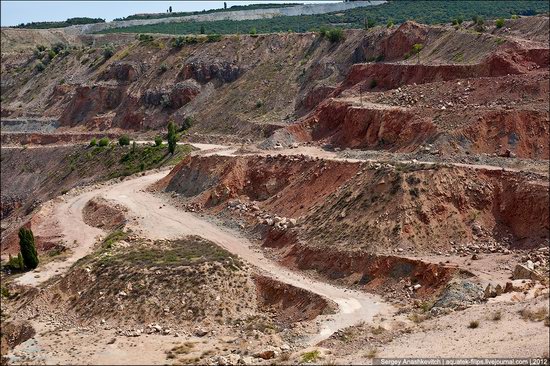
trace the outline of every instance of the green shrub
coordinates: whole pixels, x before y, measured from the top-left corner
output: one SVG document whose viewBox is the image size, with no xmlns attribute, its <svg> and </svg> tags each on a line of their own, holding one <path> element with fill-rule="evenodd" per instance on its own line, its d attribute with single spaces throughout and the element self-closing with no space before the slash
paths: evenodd
<svg viewBox="0 0 550 366">
<path fill-rule="evenodd" d="M 502 18 L 500 18 L 495 21 L 495 26 L 498 28 L 502 28 L 504 25 L 504 19 Z"/>
<path fill-rule="evenodd" d="M 42 72 L 45 68 L 46 67 L 43 62 L 40 62 L 40 61 L 36 64 L 35 68 L 38 72 Z"/>
<path fill-rule="evenodd" d="M 418 54 L 423 48 L 423 44 L 417 44 L 419 43 L 412 45 L 411 53 L 414 54 Z"/>
<path fill-rule="evenodd" d="M 394 25 L 394 21 L 390 18 L 389 20 L 388 18 L 387 25 L 386 23 L 387 28 L 392 28 Z"/>
<path fill-rule="evenodd" d="M 377 86 L 377 82 L 376 79 L 372 79 L 370 83 L 370 88 L 373 89 Z"/>
<path fill-rule="evenodd" d="M 314 362 L 318 360 L 320 356 L 320 352 L 317 350 L 312 350 L 314 351 L 307 352 L 302 354 L 302 362 L 305 363 L 309 363 Z"/>
<path fill-rule="evenodd" d="M 185 37 L 179 36 L 180 37 L 173 38 L 171 41 L 171 46 L 174 48 L 180 48 L 186 43 L 185 41 Z"/>
<path fill-rule="evenodd" d="M 249 32 L 250 35 L 253 36 L 257 36 L 257 31 L 255 27 L 252 27 Z"/>
<path fill-rule="evenodd" d="M 340 28 L 333 28 L 328 31 L 327 36 L 330 42 L 335 43 L 340 41 L 344 38 L 344 34 L 342 29 Z"/>
<path fill-rule="evenodd" d="M 221 40 L 222 38 L 223 37 L 219 34 L 211 34 L 207 35 L 207 42 L 217 42 Z"/>
<path fill-rule="evenodd" d="M 168 69 L 167 65 L 163 63 L 159 66 L 159 72 L 162 73 L 166 72 Z"/>
<path fill-rule="evenodd" d="M 128 146 L 130 144 L 130 140 L 129 136 L 125 135 L 123 135 L 119 137 L 118 142 L 120 146 Z"/>
<path fill-rule="evenodd" d="M 7 266 L 13 268 L 11 269 L 24 270 L 24 262 L 21 253 L 17 253 L 19 254 L 15 257 L 12 257 L 10 253 L 9 258 L 7 265 Z"/>
<path fill-rule="evenodd" d="M 259 100 L 257 100 L 256 105 L 255 103 L 256 108 L 261 108 L 263 105 L 263 101 Z"/>
<path fill-rule="evenodd" d="M 160 147 L 162 144 L 162 137 L 158 136 L 156 136 L 154 140 L 155 146 Z"/>
<path fill-rule="evenodd" d="M 47 48 L 43 45 L 37 45 L 36 48 L 37 51 L 40 52 L 44 52 L 46 49 Z"/>
<path fill-rule="evenodd" d="M 98 146 L 103 147 L 104 147 L 108 146 L 110 141 L 109 140 L 107 137 L 104 137 L 100 139 L 98 143 Z"/>
<path fill-rule="evenodd" d="M 470 321 L 469 326 L 468 324 L 468 328 L 473 329 L 478 328 L 479 326 L 479 321 L 477 320 L 473 320 L 475 321 Z"/>
<path fill-rule="evenodd" d="M 57 53 L 56 55 L 56 52 L 51 49 L 49 50 L 48 51 L 48 56 L 50 60 L 51 60 L 56 57 Z"/>
<path fill-rule="evenodd" d="M 519 16 L 515 14 L 514 13 L 511 17 L 511 19 L 513 19 L 514 20 L 519 18 Z"/>
<path fill-rule="evenodd" d="M 181 126 L 180 132 L 181 131 L 185 131 L 192 127 L 193 123 L 192 117 L 189 116 L 185 118 Z"/>
<path fill-rule="evenodd" d="M 141 42 L 150 42 L 154 40 L 154 37 L 152 35 L 144 34 L 139 34 L 137 37 L 137 39 Z"/>
<path fill-rule="evenodd" d="M 55 54 L 59 54 L 59 53 L 67 48 L 67 45 L 61 42 L 56 42 L 51 48 L 51 49 Z"/>
<path fill-rule="evenodd" d="M 96 138 L 92 138 L 92 139 L 89 144 L 90 147 L 95 147 L 97 145 L 97 141 Z"/>
<path fill-rule="evenodd" d="M 200 34 L 205 34 L 205 29 L 204 25 L 201 25 L 200 30 Z"/>
<path fill-rule="evenodd" d="M 104 58 L 104 59 L 108 59 L 114 55 L 115 51 L 115 49 L 113 45 L 112 44 L 108 44 L 103 47 L 102 54 Z"/>
<path fill-rule="evenodd" d="M 32 230 L 22 227 L 19 231 L 18 235 L 19 237 L 20 249 L 23 260 L 24 266 L 30 269 L 34 269 L 38 266 L 39 262 L 37 251 L 36 251 L 34 235 L 33 236 Z"/>
</svg>

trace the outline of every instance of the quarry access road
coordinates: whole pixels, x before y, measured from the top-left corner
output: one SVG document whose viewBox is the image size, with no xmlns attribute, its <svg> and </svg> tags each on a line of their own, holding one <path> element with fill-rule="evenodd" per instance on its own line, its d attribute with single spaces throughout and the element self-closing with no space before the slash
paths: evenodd
<svg viewBox="0 0 550 366">
<path fill-rule="evenodd" d="M 227 228 L 218 226 L 195 214 L 178 209 L 170 203 L 169 197 L 148 192 L 146 188 L 168 175 L 168 170 L 134 178 L 126 179 L 121 182 L 104 184 L 97 187 L 67 195 L 54 202 L 51 218 L 55 223 L 67 243 L 76 243 L 69 258 L 63 262 L 50 262 L 38 271 L 28 272 L 17 280 L 18 283 L 35 286 L 58 274 L 68 271 L 69 267 L 79 259 L 91 253 L 98 237 L 107 234 L 101 230 L 88 226 L 84 221 L 82 210 L 91 198 L 98 196 L 120 203 L 128 208 L 128 228 L 143 237 L 155 240 L 164 239 L 174 239 L 190 235 L 197 235 L 213 242 L 256 267 L 274 279 L 287 284 L 310 291 L 332 301 L 339 306 L 335 314 L 319 316 L 321 330 L 306 340 L 307 345 L 315 345 L 337 331 L 364 321 L 370 322 L 376 314 L 389 314 L 393 312 L 393 308 L 378 296 L 342 288 L 305 276 L 290 270 L 265 257 L 262 251 L 257 248 L 248 240 L 236 232 Z M 217 145 L 203 145 L 203 153 L 225 148 Z"/>
</svg>

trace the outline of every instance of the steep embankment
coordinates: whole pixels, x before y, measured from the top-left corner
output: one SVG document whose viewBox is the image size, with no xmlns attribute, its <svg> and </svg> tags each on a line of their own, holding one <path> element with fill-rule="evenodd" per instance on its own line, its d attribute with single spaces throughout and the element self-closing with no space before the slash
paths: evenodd
<svg viewBox="0 0 550 366">
<path fill-rule="evenodd" d="M 385 252 L 401 245 L 415 249 L 451 249 L 451 242 L 466 242 L 472 240 L 501 240 L 511 234 L 513 239 L 510 244 L 523 245 L 534 245 L 541 239 L 547 238 L 547 209 L 543 203 L 548 200 L 548 186 L 541 180 L 531 181 L 529 177 L 516 173 L 480 169 L 403 164 L 355 163 L 321 160 L 298 156 L 236 157 L 190 157 L 178 165 L 167 178 L 166 189 L 193 198 L 193 202 L 207 208 L 223 209 L 231 200 L 240 199 L 256 207 L 245 211 L 268 229 L 273 219 L 265 223 L 265 214 L 295 219 L 299 224 L 295 232 L 317 246 L 330 246 L 336 243 L 342 248 L 356 249 L 361 248 L 373 252 Z M 525 207 L 525 215 L 511 215 L 511 210 L 521 210 Z M 520 197 L 525 204 L 519 205 Z"/>
<path fill-rule="evenodd" d="M 298 156 L 272 156 L 228 157 L 212 156 L 189 158 L 181 162 L 162 183 L 166 191 L 175 192 L 184 197 L 188 209 L 221 214 L 234 224 L 246 227 L 260 237 L 264 246 L 272 248 L 285 265 L 303 270 L 315 270 L 326 277 L 343 284 L 381 292 L 394 287 L 402 296 L 423 298 L 438 292 L 454 277 L 468 275 L 455 267 L 399 257 L 404 254 L 408 255 L 443 252 L 460 254 L 469 247 L 488 253 L 506 253 L 515 248 L 536 248 L 548 241 L 548 185 L 543 179 L 512 172 L 447 166 L 330 161 Z M 411 294 L 399 283 L 422 284 L 421 290 Z"/>
</svg>

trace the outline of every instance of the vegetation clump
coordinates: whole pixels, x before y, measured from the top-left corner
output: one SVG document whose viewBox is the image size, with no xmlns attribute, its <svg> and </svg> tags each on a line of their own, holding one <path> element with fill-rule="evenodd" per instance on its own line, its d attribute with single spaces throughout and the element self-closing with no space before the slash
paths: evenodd
<svg viewBox="0 0 550 366">
<path fill-rule="evenodd" d="M 335 43 L 340 41 L 344 39 L 344 34 L 342 29 L 340 28 L 335 28 L 321 27 L 319 31 L 320 36 L 324 38 L 326 37 L 330 42 Z"/>
<path fill-rule="evenodd" d="M 130 139 L 128 135 L 123 135 L 119 137 L 118 142 L 120 146 L 126 146 L 130 145 Z"/>
<path fill-rule="evenodd" d="M 104 137 L 99 140 L 98 145 L 100 147 L 104 147 L 108 146 L 110 141 L 109 140 L 107 137 Z"/>
<path fill-rule="evenodd" d="M 302 362 L 305 363 L 309 363 L 314 362 L 318 360 L 320 356 L 320 352 L 317 350 L 312 350 L 314 351 L 306 352 L 303 354 L 302 355 Z"/>
</svg>

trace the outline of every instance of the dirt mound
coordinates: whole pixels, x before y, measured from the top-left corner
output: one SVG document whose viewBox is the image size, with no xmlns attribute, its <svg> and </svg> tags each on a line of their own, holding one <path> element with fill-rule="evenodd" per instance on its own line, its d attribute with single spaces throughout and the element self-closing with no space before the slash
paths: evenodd
<svg viewBox="0 0 550 366">
<path fill-rule="evenodd" d="M 6 322 L 2 321 L 0 343 L 0 355 L 3 357 L 11 350 L 16 346 L 35 336 L 36 332 L 32 327 L 29 322 L 25 321 Z"/>
<path fill-rule="evenodd" d="M 257 297 L 261 307 L 277 314 L 277 320 L 286 323 L 291 323 L 299 321 L 311 320 L 315 319 L 318 315 L 333 313 L 337 306 L 318 295 L 314 294 L 302 289 L 287 285 L 264 276 L 256 275 L 254 278 L 257 293 Z"/>
<path fill-rule="evenodd" d="M 123 206 L 100 197 L 96 197 L 87 202 L 83 210 L 83 214 L 84 222 L 91 226 L 105 229 L 106 230 L 112 230 L 121 226 L 124 225 L 127 219 L 125 213 L 127 212 L 127 208 Z"/>
<path fill-rule="evenodd" d="M 106 238 L 97 252 L 81 260 L 68 275 L 50 282 L 44 291 L 30 293 L 17 302 L 17 317 L 54 315 L 59 321 L 76 325 L 91 325 L 106 321 L 121 327 L 144 327 L 148 324 L 159 324 L 166 329 L 187 329 L 198 326 L 207 331 L 232 324 L 241 324 L 246 327 L 272 324 L 272 318 L 282 324 L 314 319 L 318 315 L 329 311 L 329 303 L 320 297 L 262 276 L 254 275 L 251 268 L 239 259 L 212 243 L 199 237 L 189 237 L 177 240 L 152 242 L 139 239 L 134 235 L 116 231 Z"/>
</svg>

